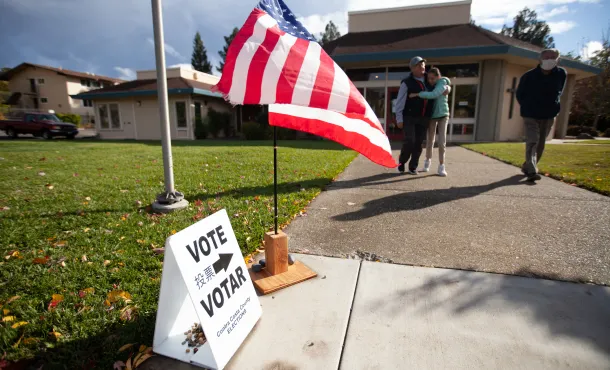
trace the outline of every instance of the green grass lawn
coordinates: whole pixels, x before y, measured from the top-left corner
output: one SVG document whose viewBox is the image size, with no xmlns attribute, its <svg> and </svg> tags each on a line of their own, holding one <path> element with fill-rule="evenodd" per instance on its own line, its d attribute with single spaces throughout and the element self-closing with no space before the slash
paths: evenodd
<svg viewBox="0 0 610 370">
<path fill-rule="evenodd" d="M 163 163 L 159 143 L 133 142 L 66 141 L 18 140 L 0 142 L 0 307 L 3 319 L 0 323 L 0 363 L 4 352 L 9 361 L 32 358 L 47 364 L 44 368 L 111 368 L 114 360 L 127 358 L 116 350 L 124 344 L 134 342 L 152 345 L 152 340 L 163 258 L 159 251 L 167 237 L 218 210 L 226 207 L 242 251 L 249 253 L 261 246 L 263 234 L 273 226 L 273 156 L 271 142 L 220 142 L 174 143 L 173 154 L 176 186 L 190 202 L 190 209 L 167 215 L 157 215 L 149 213 L 149 205 L 163 188 Z M 329 142 L 315 141 L 280 142 L 278 179 L 279 185 L 280 223 L 284 224 L 297 214 L 338 174 L 354 159 L 356 153 Z"/>
<path fill-rule="evenodd" d="M 538 166 L 541 173 L 559 180 L 610 196 L 610 145 L 579 145 L 559 144 L 555 145 L 547 144 L 543 157 Z M 525 145 L 521 143 L 493 143 L 489 144 L 467 144 L 462 146 L 486 155 L 520 167 L 524 161 Z"/>
<path fill-rule="evenodd" d="M 570 142 L 568 143 L 577 144 L 586 144 L 605 145 L 610 145 L 610 140 L 586 140 L 582 141 Z"/>
</svg>

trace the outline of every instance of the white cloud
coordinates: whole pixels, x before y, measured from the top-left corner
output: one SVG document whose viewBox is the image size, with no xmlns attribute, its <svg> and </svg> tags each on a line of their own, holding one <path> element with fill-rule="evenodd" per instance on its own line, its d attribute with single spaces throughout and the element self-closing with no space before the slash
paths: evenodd
<svg viewBox="0 0 610 370">
<path fill-rule="evenodd" d="M 134 80 L 136 77 L 136 73 L 133 69 L 129 68 L 114 66 L 114 70 L 119 73 L 118 77 L 119 79 L 128 80 Z"/>
<path fill-rule="evenodd" d="M 603 45 L 602 42 L 598 41 L 588 41 L 583 48 L 579 51 L 581 56 L 584 60 L 588 60 L 595 55 L 595 53 L 603 49 Z"/>
<path fill-rule="evenodd" d="M 575 22 L 571 21 L 559 21 L 555 22 L 547 22 L 548 26 L 550 27 L 552 35 L 553 34 L 558 34 L 566 32 L 572 29 L 577 25 Z"/>
<path fill-rule="evenodd" d="M 540 13 L 539 18 L 543 20 L 545 20 L 556 16 L 562 14 L 568 13 L 569 11 L 569 7 L 564 5 L 560 7 L 554 8 L 547 12 L 544 12 Z"/>
<path fill-rule="evenodd" d="M 174 64 L 167 67 L 170 68 L 176 68 L 181 67 L 187 69 L 191 69 L 193 68 L 191 64 L 189 63 L 177 63 L 179 64 Z"/>
<path fill-rule="evenodd" d="M 498 17 L 496 18 L 488 18 L 481 21 L 480 23 L 487 26 L 502 26 L 510 22 L 506 18 Z"/>
<path fill-rule="evenodd" d="M 184 57 L 173 47 L 167 43 L 165 43 L 165 53 L 170 55 L 178 59 L 184 59 Z M 154 47 L 155 44 L 153 39 L 148 37 L 147 41 L 150 45 Z"/>
<path fill-rule="evenodd" d="M 335 12 L 333 13 L 323 15 L 317 14 L 304 17 L 299 17 L 298 19 L 303 25 L 314 37 L 319 38 L 320 33 L 323 33 L 327 24 L 331 21 L 336 25 L 342 36 L 347 33 L 347 12 Z"/>
</svg>

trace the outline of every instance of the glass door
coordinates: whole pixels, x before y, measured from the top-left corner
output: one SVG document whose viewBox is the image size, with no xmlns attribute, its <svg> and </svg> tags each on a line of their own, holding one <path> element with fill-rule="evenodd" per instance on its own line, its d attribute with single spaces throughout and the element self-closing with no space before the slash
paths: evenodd
<svg viewBox="0 0 610 370">
<path fill-rule="evenodd" d="M 451 111 L 451 115 L 450 124 L 448 129 L 449 133 L 449 141 L 473 141 L 475 129 L 476 119 L 478 88 L 478 84 L 459 84 L 453 85 L 453 90 L 449 100 Z"/>
<path fill-rule="evenodd" d="M 395 114 L 396 110 L 396 102 L 398 94 L 399 87 L 388 87 L 387 100 L 387 118 L 386 133 L 390 140 L 402 140 L 403 136 L 402 129 L 398 128 L 396 122 L 396 118 Z"/>
</svg>

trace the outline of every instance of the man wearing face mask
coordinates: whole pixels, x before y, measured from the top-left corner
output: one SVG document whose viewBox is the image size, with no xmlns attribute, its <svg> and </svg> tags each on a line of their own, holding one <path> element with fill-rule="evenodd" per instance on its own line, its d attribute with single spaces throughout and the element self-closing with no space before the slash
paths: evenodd
<svg viewBox="0 0 610 370">
<path fill-rule="evenodd" d="M 524 119 L 526 139 L 526 154 L 525 162 L 522 167 L 522 171 L 531 182 L 542 179 L 538 173 L 537 164 L 541 159 L 545 146 L 546 139 L 560 110 L 560 99 L 564 88 L 567 75 L 566 70 L 558 66 L 560 52 L 556 49 L 547 49 L 540 52 L 540 64 L 535 68 L 527 72 L 522 76 L 516 93 L 516 97 L 520 105 L 521 115 Z"/>
</svg>

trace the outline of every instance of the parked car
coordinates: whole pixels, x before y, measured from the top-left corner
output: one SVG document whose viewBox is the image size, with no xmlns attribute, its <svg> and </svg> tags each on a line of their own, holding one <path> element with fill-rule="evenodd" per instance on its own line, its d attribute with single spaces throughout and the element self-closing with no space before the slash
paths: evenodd
<svg viewBox="0 0 610 370">
<path fill-rule="evenodd" d="M 69 123 L 62 122 L 55 114 L 49 113 L 30 113 L 26 112 L 20 117 L 10 120 L 0 120 L 0 130 L 5 131 L 8 136 L 14 138 L 21 134 L 31 134 L 37 137 L 42 137 L 46 139 L 51 139 L 55 137 L 65 137 L 73 140 L 78 133 L 78 129 L 76 125 Z"/>
</svg>

